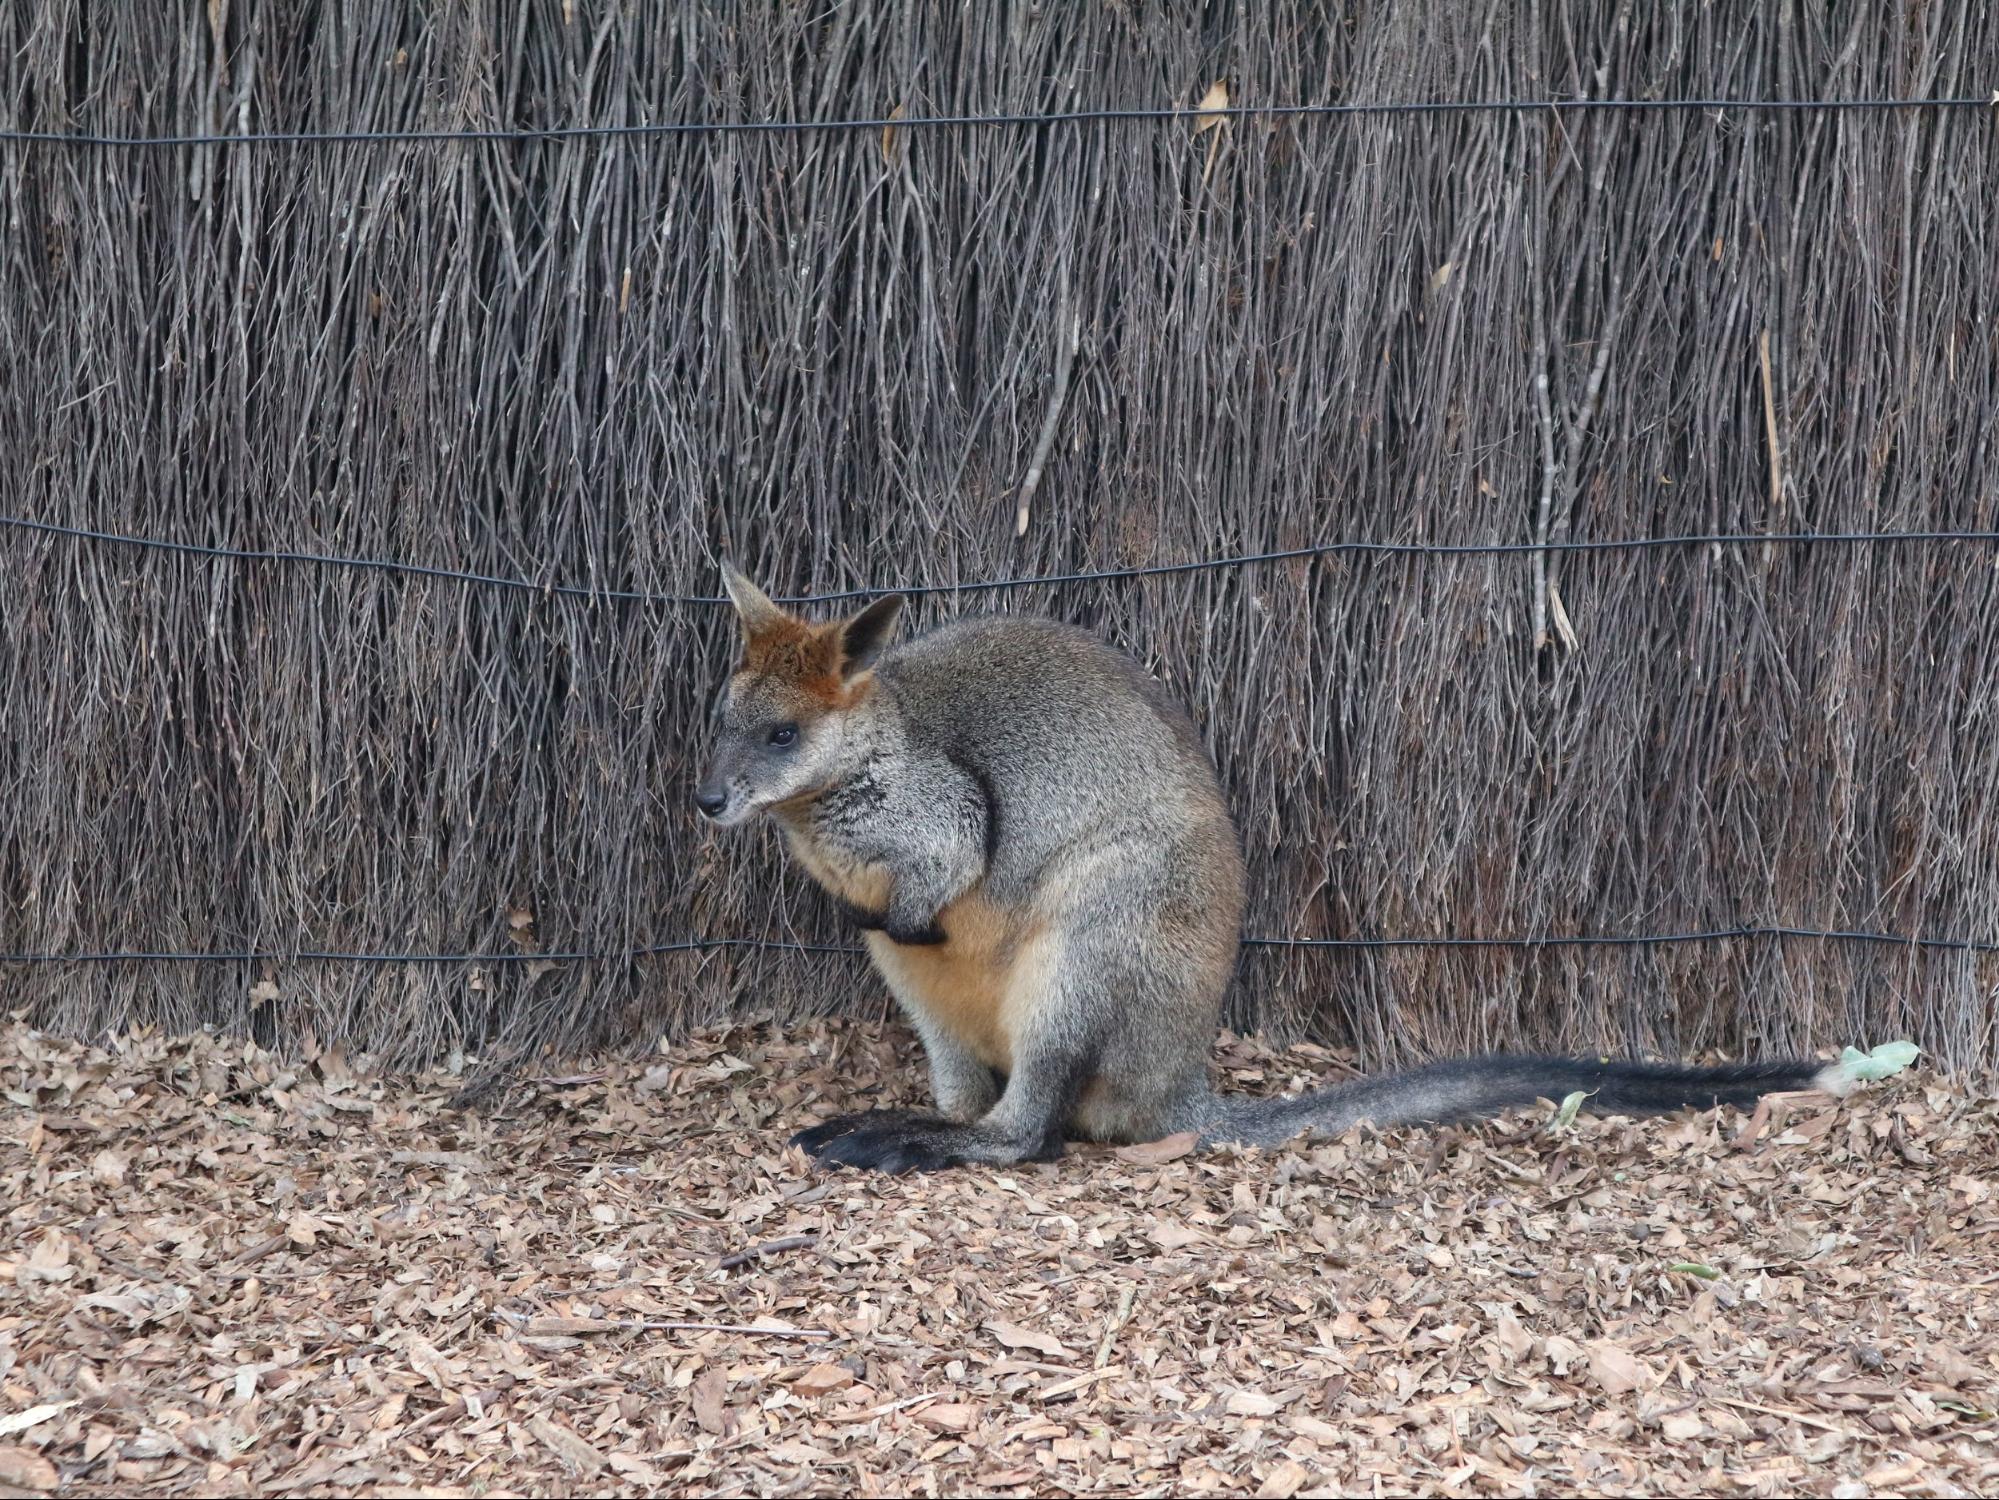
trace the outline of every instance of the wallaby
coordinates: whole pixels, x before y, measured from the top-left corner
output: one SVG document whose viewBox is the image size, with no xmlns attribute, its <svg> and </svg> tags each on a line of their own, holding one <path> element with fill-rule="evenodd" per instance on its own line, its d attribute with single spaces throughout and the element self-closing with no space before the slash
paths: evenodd
<svg viewBox="0 0 1999 1500">
<path fill-rule="evenodd" d="M 864 930 L 871 958 L 927 1048 L 937 1114 L 878 1110 L 842 1116 L 801 1132 L 794 1142 L 823 1162 L 896 1172 L 1056 1158 L 1067 1138 L 1128 1144 L 1195 1130 L 1202 1141 L 1275 1146 L 1305 1131 L 1334 1135 L 1363 1120 L 1383 1127 L 1474 1118 L 1581 1091 L 1596 1111 L 1641 1115 L 1814 1087 L 1843 1094 L 1852 1084 L 1839 1067 L 1797 1059 L 1709 1068 L 1526 1056 L 1465 1058 L 1280 1099 L 1216 1096 L 1207 1083 L 1208 1054 L 1235 959 L 1244 900 L 1243 860 L 1214 767 L 1190 718 L 1137 662 L 1083 630 L 1037 618 L 967 618 L 888 649 L 901 595 L 885 596 L 847 619 L 814 625 L 791 615 L 725 562 L 724 583 L 742 624 L 743 658 L 718 703 L 717 747 L 695 802 L 719 826 L 773 813 L 794 856 Z"/>
</svg>

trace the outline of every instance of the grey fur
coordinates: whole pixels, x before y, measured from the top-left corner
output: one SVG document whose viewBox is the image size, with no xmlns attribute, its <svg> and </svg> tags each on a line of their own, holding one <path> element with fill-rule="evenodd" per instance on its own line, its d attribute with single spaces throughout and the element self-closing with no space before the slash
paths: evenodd
<svg viewBox="0 0 1999 1500">
<path fill-rule="evenodd" d="M 800 862 L 858 917 L 873 957 L 929 1052 L 937 1117 L 877 1112 L 843 1117 L 801 1133 L 799 1142 L 823 1161 L 896 1170 L 1051 1157 L 1067 1137 L 1129 1143 L 1192 1129 L 1204 1140 L 1273 1145 L 1305 1131 L 1335 1133 L 1363 1119 L 1384 1126 L 1485 1115 L 1582 1086 L 1604 1106 L 1637 1113 L 1812 1085 L 1814 1062 L 1711 1071 L 1551 1059 L 1468 1059 L 1279 1101 L 1214 1096 L 1206 1062 L 1238 943 L 1244 896 L 1239 844 L 1212 764 L 1189 717 L 1135 661 L 1082 630 L 1044 620 L 998 617 L 966 619 L 881 651 L 890 604 L 808 634 L 731 569 L 728 586 L 743 615 L 749 654 L 725 694 L 714 764 L 699 793 L 705 812 L 727 824 L 772 810 Z M 1004 975 L 998 1008 L 953 999 L 984 990 L 935 975 Z M 773 749 L 771 730 L 797 725 L 796 742 Z"/>
</svg>

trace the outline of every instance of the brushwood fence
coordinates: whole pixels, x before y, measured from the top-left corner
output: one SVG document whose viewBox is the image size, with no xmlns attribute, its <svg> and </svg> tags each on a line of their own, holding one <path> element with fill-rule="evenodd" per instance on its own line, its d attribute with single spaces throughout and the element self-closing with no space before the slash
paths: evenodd
<svg viewBox="0 0 1999 1500">
<path fill-rule="evenodd" d="M 1504 1045 L 1767 1049 L 1911 1035 L 1956 1067 L 1999 1058 L 1999 458 L 1995 453 L 1999 17 L 1985 6 L 1851 7 L 1745 0 L 1688 10 L 1609 0 L 1120 6 L 624 6 L 553 0 L 441 8 L 279 3 L 152 9 L 27 0 L 0 16 L 0 547 L 10 588 L 0 616 L 0 929 L 9 1004 L 58 1029 L 216 1024 L 280 1043 L 341 1040 L 400 1061 L 634 1040 L 745 1009 L 790 1014 L 881 1001 L 847 935 L 766 838 L 717 838 L 686 807 L 733 627 L 711 596 L 724 551 L 780 592 L 828 597 L 915 586 L 923 624 L 974 608 L 1049 612 L 1095 626 L 1144 657 L 1192 706 L 1216 753 L 1251 856 L 1253 908 L 1233 1019 L 1353 1041 L 1369 1061 Z"/>
</svg>

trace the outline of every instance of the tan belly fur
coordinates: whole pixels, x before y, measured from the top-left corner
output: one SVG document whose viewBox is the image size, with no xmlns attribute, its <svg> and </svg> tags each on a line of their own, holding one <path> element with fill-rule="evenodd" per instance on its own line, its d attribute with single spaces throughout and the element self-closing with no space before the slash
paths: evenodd
<svg viewBox="0 0 1999 1500">
<path fill-rule="evenodd" d="M 988 1066 L 1011 1073 L 1014 1035 L 1047 986 L 1054 955 L 1053 938 L 1023 913 L 1001 911 L 976 888 L 938 914 L 946 942 L 934 945 L 899 945 L 877 930 L 865 934 L 871 955 L 897 999 L 952 1035 Z M 885 867 L 854 862 L 816 843 L 801 823 L 786 821 L 790 850 L 813 879 L 832 895 L 864 911 L 878 912 L 885 906 L 892 881 Z"/>
<path fill-rule="evenodd" d="M 899 1000 L 921 1010 L 926 1017 L 961 1041 L 980 1060 L 1004 1073 L 1012 1071 L 1013 1037 L 1043 987 L 1047 940 L 1014 917 L 991 906 L 976 890 L 944 910 L 938 921 L 947 941 L 937 945 L 898 945 L 878 931 L 867 934 L 870 953 Z"/>
</svg>

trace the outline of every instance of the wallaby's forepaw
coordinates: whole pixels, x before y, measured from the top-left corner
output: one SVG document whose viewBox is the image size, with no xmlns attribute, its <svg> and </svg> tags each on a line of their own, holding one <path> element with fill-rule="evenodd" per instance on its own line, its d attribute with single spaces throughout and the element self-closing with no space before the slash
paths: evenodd
<svg viewBox="0 0 1999 1500">
<path fill-rule="evenodd" d="M 842 918 L 862 931 L 880 931 L 885 927 L 885 917 L 882 913 L 873 912 L 840 898 L 835 898 L 835 906 Z"/>
<path fill-rule="evenodd" d="M 942 944 L 948 939 L 934 915 L 919 924 L 906 918 L 895 918 L 885 913 L 872 912 L 840 899 L 836 904 L 842 917 L 864 932 L 881 931 L 893 942 L 906 946 L 932 946 Z"/>
<path fill-rule="evenodd" d="M 909 1111 L 872 1111 L 838 1117 L 800 1132 L 792 1141 L 822 1164 L 878 1170 L 897 1175 L 913 1171 L 934 1171 L 963 1163 L 967 1159 L 952 1148 L 953 1138 L 964 1129 L 940 1118 Z"/>
</svg>

